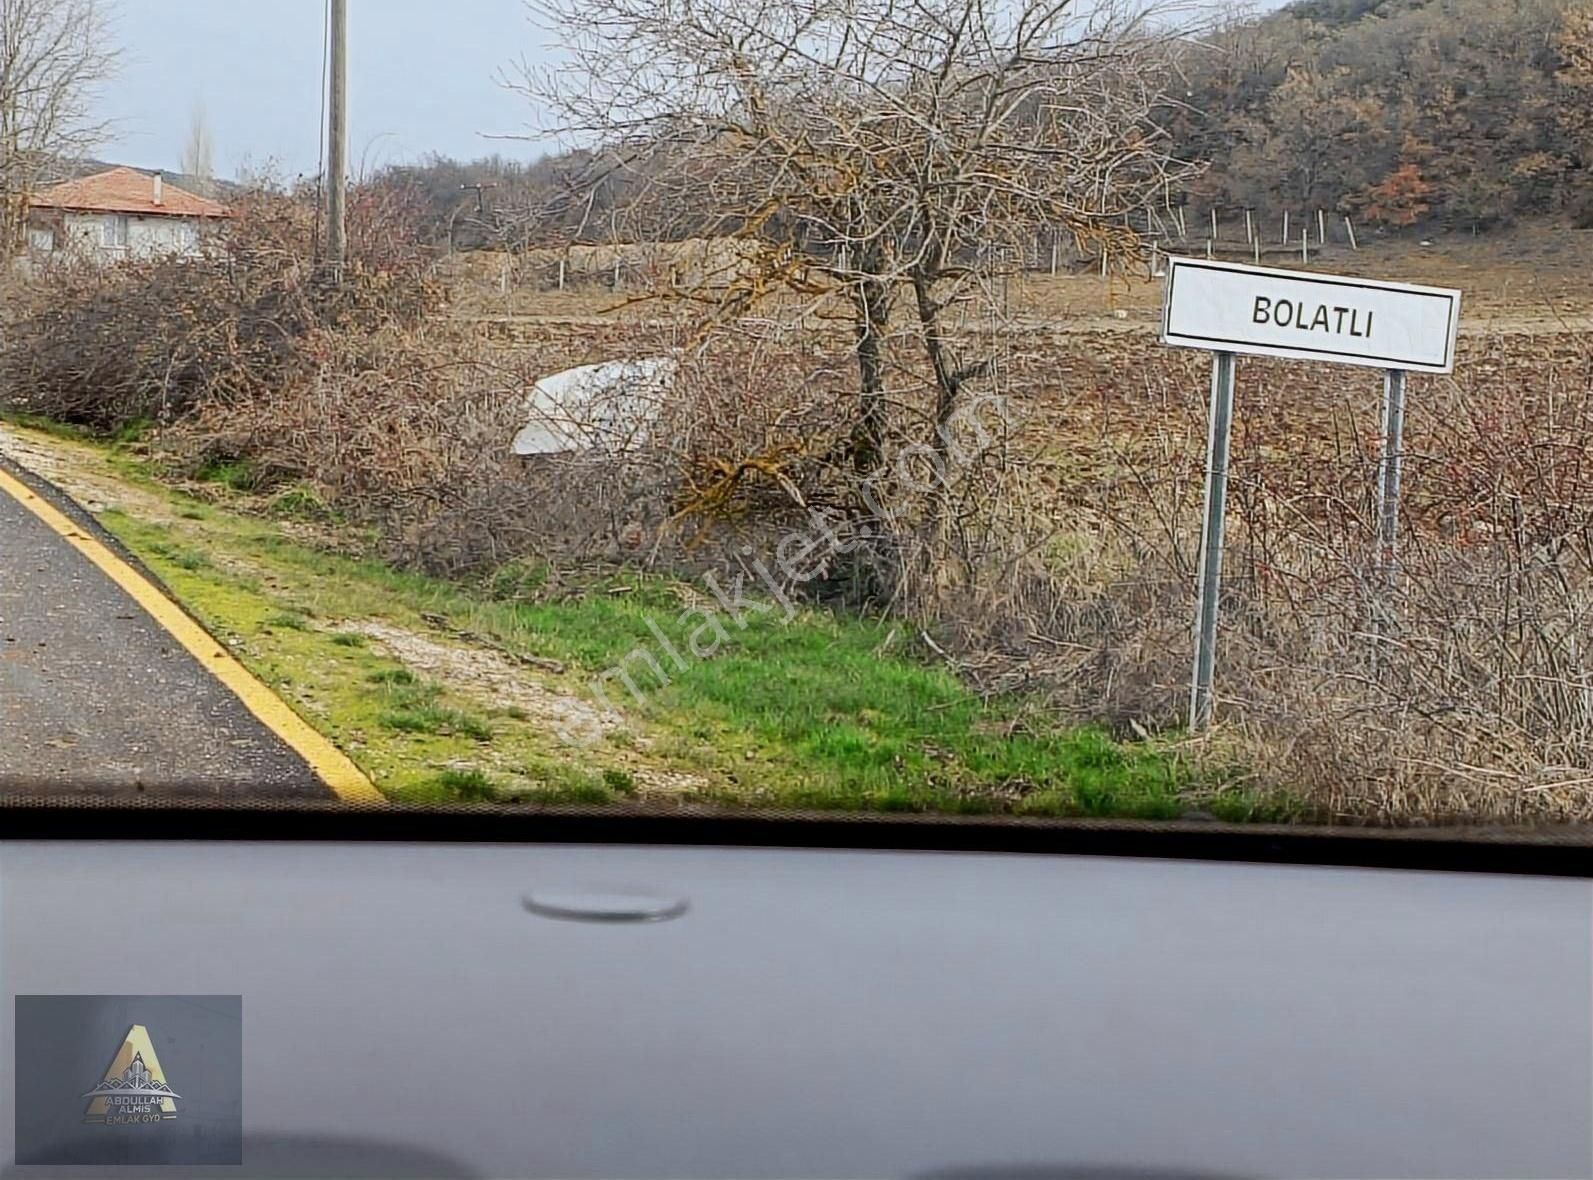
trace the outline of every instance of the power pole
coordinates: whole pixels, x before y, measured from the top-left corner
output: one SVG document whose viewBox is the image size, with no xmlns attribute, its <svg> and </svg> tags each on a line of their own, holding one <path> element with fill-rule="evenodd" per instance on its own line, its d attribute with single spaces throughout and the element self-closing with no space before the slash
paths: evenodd
<svg viewBox="0 0 1593 1180">
<path fill-rule="evenodd" d="M 347 0 L 330 0 L 330 91 L 328 107 L 328 199 L 327 206 L 328 228 L 328 261 L 331 280 L 341 284 L 347 256 L 346 210 L 347 124 Z"/>
</svg>

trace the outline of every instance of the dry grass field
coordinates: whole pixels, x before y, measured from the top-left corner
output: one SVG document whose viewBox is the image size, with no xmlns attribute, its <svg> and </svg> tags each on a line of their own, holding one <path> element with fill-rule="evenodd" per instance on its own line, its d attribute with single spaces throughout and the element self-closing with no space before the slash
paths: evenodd
<svg viewBox="0 0 1593 1180">
<path fill-rule="evenodd" d="M 1474 237 L 1468 233 L 1441 234 L 1430 238 L 1371 236 L 1357 252 L 1339 243 L 1313 249 L 1307 269 L 1462 289 L 1465 295 L 1464 318 L 1466 329 L 1541 324 L 1584 330 L 1593 325 L 1593 231 L 1535 224 L 1508 233 Z M 596 319 L 630 321 L 660 318 L 659 302 L 647 299 L 646 276 L 637 268 L 626 272 L 617 296 L 611 284 L 613 248 L 602 248 L 605 254 L 578 280 L 573 270 L 566 290 L 554 288 L 557 252 L 545 250 L 523 259 L 490 252 L 459 255 L 439 267 L 456 285 L 455 313 L 469 319 L 528 318 L 543 320 Z M 1153 322 L 1159 313 L 1162 284 L 1140 273 L 1103 278 L 1093 273 L 1013 276 L 1006 290 L 1008 313 L 1024 323 L 1119 327 Z M 1281 250 L 1274 243 L 1263 257 L 1264 265 L 1301 269 L 1298 250 Z M 1250 250 L 1242 241 L 1224 242 L 1217 256 L 1236 261 L 1250 261 Z M 1191 239 L 1182 251 L 1175 242 L 1168 248 L 1197 257 L 1204 253 L 1204 241 Z"/>
<path fill-rule="evenodd" d="M 1007 360 L 1007 391 L 1023 400 L 1037 454 L 1070 453 L 1069 485 L 1094 479 L 1113 447 L 1139 454 L 1148 441 L 1164 446 L 1170 434 L 1196 429 L 1204 443 L 1203 412 L 1190 417 L 1207 386 L 1207 355 L 1163 348 L 1155 341 L 1163 284 L 1142 276 L 1032 275 L 1011 278 L 1000 347 Z M 1533 228 L 1502 238 L 1453 234 L 1430 242 L 1373 240 L 1356 253 L 1338 245 L 1314 260 L 1310 269 L 1460 288 L 1463 292 L 1462 343 L 1455 377 L 1415 377 L 1412 382 L 1411 452 L 1428 453 L 1433 422 L 1421 410 L 1427 390 L 1483 389 L 1524 406 L 1542 399 L 1546 371 L 1564 372 L 1586 358 L 1593 339 L 1593 232 Z M 684 343 L 690 309 L 634 291 L 574 285 L 563 291 L 514 286 L 505 295 L 489 277 L 498 275 L 500 262 L 487 256 L 462 263 L 450 319 L 533 362 L 545 355 L 547 368 L 612 359 Z M 1371 458 L 1380 403 L 1380 382 L 1375 371 L 1242 359 L 1236 457 L 1238 464 L 1281 458 L 1306 465 L 1341 448 L 1347 436 Z M 778 323 L 809 306 L 785 299 L 762 308 L 767 323 Z"/>
</svg>

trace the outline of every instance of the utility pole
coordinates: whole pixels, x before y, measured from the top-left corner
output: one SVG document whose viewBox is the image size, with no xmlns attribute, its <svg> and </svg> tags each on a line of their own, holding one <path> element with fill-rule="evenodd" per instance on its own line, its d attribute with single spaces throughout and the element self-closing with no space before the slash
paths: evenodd
<svg viewBox="0 0 1593 1180">
<path fill-rule="evenodd" d="M 330 91 L 328 107 L 328 198 L 327 205 L 328 231 L 327 236 L 329 273 L 334 284 L 341 284 L 344 272 L 347 250 L 346 211 L 347 127 L 347 0 L 330 0 Z"/>
</svg>

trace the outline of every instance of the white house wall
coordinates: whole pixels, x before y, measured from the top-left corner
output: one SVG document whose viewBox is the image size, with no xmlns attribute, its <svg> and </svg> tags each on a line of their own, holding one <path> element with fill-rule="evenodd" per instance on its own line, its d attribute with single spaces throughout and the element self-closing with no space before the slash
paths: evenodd
<svg viewBox="0 0 1593 1180">
<path fill-rule="evenodd" d="M 165 216 L 157 217 L 127 215 L 127 246 L 106 245 L 105 228 L 108 218 L 120 215 L 68 212 L 64 219 L 66 245 L 90 256 L 112 261 L 127 257 L 150 257 L 162 254 L 197 254 L 204 219 Z"/>
</svg>

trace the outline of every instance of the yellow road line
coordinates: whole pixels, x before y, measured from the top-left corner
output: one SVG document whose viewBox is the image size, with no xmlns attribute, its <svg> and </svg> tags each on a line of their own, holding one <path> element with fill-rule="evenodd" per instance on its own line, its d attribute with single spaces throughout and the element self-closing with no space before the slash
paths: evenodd
<svg viewBox="0 0 1593 1180">
<path fill-rule="evenodd" d="M 301 718 L 187 614 L 124 560 L 19 480 L 0 469 L 0 490 L 10 495 L 103 572 L 197 660 L 202 667 L 223 683 L 260 722 L 303 758 L 332 791 L 344 801 L 365 803 L 380 802 L 384 799 L 359 768 L 319 732 Z"/>
</svg>

